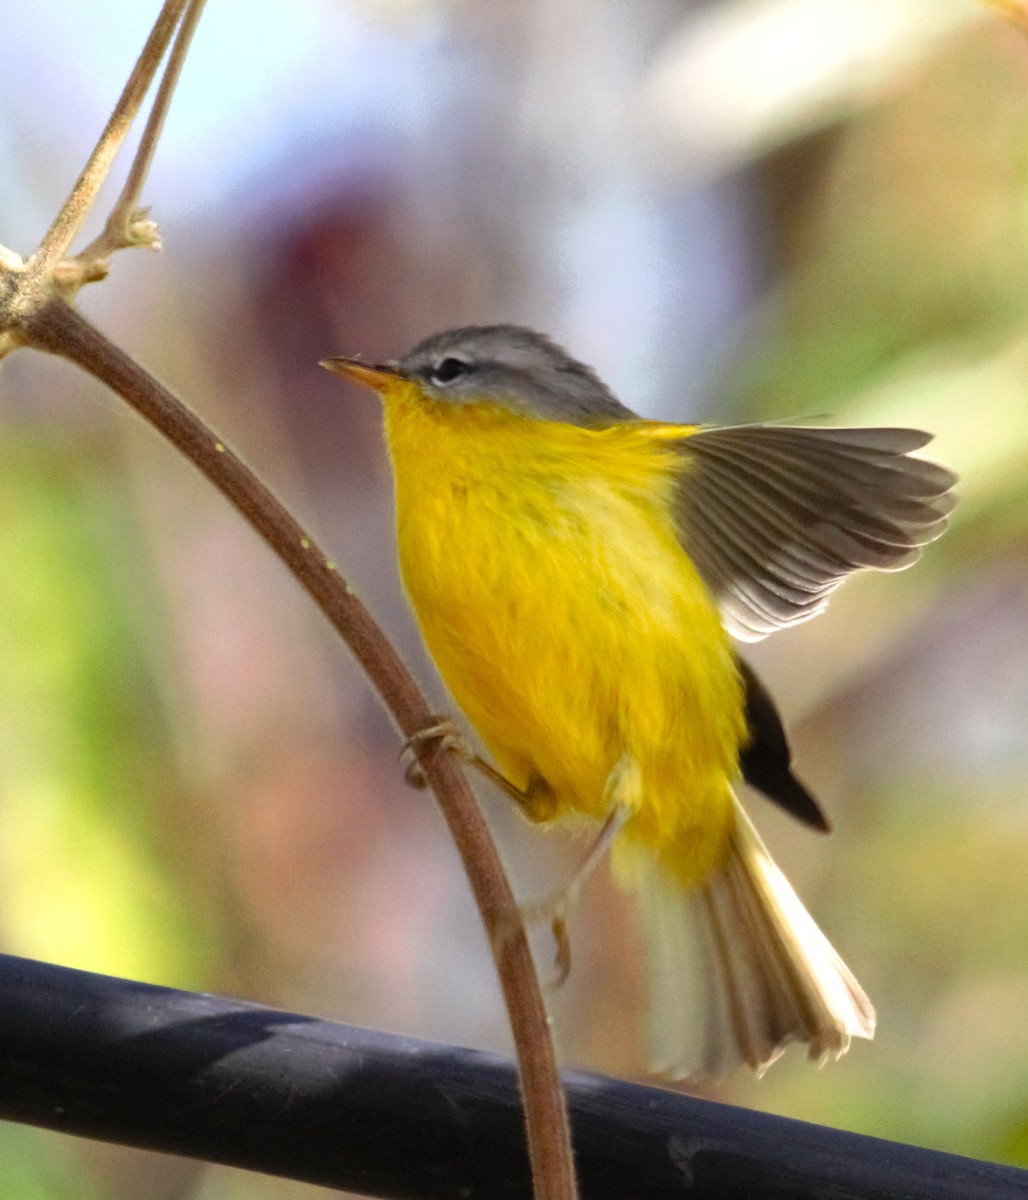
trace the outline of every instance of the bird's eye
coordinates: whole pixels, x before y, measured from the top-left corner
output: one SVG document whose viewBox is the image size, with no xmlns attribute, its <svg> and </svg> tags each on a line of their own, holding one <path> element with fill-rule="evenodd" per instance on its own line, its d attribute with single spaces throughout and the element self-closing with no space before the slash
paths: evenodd
<svg viewBox="0 0 1028 1200">
<path fill-rule="evenodd" d="M 439 361 L 433 368 L 430 374 L 431 383 L 445 385 L 465 374 L 470 370 L 470 363 L 455 357 L 446 357 Z"/>
</svg>

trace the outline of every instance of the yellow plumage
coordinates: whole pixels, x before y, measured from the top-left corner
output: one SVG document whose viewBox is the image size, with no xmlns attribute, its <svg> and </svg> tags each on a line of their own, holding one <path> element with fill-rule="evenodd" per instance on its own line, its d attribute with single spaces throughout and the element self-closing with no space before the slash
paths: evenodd
<svg viewBox="0 0 1028 1200">
<path fill-rule="evenodd" d="M 606 785 L 620 762 L 634 766 L 617 801 L 632 812 L 621 837 L 644 844 L 686 884 L 705 877 L 722 858 L 732 817 L 731 789 L 744 732 L 742 686 L 716 607 L 676 537 L 671 512 L 676 463 L 667 434 L 681 440 L 684 429 L 643 422 L 598 431 L 526 418 L 489 403 L 459 407 L 428 399 L 410 384 L 401 384 L 385 393 L 386 432 L 396 480 L 397 525 L 402 576 L 423 636 L 444 681 L 509 780 L 525 791 L 536 778 L 549 784 L 532 816 L 545 821 L 575 814 L 602 821 L 612 804 Z"/>
</svg>

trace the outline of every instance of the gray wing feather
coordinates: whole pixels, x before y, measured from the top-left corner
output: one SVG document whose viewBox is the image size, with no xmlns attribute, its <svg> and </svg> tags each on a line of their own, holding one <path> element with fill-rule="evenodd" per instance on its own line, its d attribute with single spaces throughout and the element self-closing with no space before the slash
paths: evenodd
<svg viewBox="0 0 1028 1200">
<path fill-rule="evenodd" d="M 775 630 L 812 618 L 824 608 L 829 594 L 849 574 L 861 568 L 894 571 L 910 566 L 920 555 L 920 548 L 942 534 L 955 500 L 948 494 L 957 477 L 940 465 L 909 455 L 931 441 L 930 435 L 911 429 L 841 429 L 753 425 L 702 430 L 681 442 L 683 461 L 676 502 L 679 537 L 719 602 L 727 629 L 740 640 L 757 641 Z"/>
</svg>

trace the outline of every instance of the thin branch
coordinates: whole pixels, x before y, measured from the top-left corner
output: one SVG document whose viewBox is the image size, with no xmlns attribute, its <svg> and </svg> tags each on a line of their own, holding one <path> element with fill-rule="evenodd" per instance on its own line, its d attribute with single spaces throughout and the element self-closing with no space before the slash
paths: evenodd
<svg viewBox="0 0 1028 1200">
<path fill-rule="evenodd" d="M 52 297 L 46 304 L 22 316 L 19 329 L 27 344 L 69 359 L 111 388 L 157 429 L 217 487 L 274 550 L 343 637 L 406 738 L 433 721 L 429 707 L 396 652 L 332 562 L 274 496 L 205 423 L 62 300 Z M 460 854 L 493 951 L 520 1064 L 530 1156 L 537 1200 L 573 1200 L 576 1193 L 569 1129 L 545 1007 L 516 903 L 480 808 L 453 755 L 427 755 L 422 765 Z"/>
<path fill-rule="evenodd" d="M 139 208 L 141 195 L 185 59 L 206 0 L 190 0 L 177 34 L 170 55 L 125 183 L 101 234 L 75 257 L 77 262 L 86 266 L 105 260 L 115 250 L 141 245 L 160 246 L 156 224 L 145 219 L 149 210 Z"/>
<path fill-rule="evenodd" d="M 25 344 L 66 357 L 108 385 L 154 425 L 216 485 L 275 550 L 347 642 L 407 737 L 431 723 L 429 708 L 395 652 L 333 564 L 276 499 L 207 426 L 66 304 L 81 284 L 106 275 L 105 255 L 119 246 L 144 241 L 156 232 L 137 210 L 139 195 L 203 0 L 191 0 L 125 186 L 101 236 L 74 260 L 66 257 L 155 74 L 188 0 L 167 0 L 91 159 L 33 257 L 26 264 L 8 254 L 0 262 L 0 352 Z M 576 1190 L 567 1119 L 547 1017 L 522 922 L 487 827 L 471 791 L 451 755 L 434 755 L 423 764 L 425 777 L 434 790 L 462 859 L 492 947 L 519 1056 L 530 1157 L 537 1200 L 574 1200 Z"/>
<path fill-rule="evenodd" d="M 31 260 L 32 269 L 41 278 L 48 278 L 68 251 L 84 222 L 149 88 L 185 8 L 187 0 L 167 0 L 131 73 L 117 104 L 86 165 Z"/>
</svg>

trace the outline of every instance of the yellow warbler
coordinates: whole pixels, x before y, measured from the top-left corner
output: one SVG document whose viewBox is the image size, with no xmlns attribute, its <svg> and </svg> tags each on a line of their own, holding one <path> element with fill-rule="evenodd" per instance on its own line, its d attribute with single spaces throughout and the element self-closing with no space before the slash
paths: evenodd
<svg viewBox="0 0 1028 1200">
<path fill-rule="evenodd" d="M 843 577 L 860 568 L 901 570 L 941 533 L 952 506 L 950 471 L 909 454 L 931 439 L 914 430 L 682 425 L 639 419 L 595 375 L 540 334 L 514 326 L 460 328 L 431 337 L 395 363 L 379 366 L 339 357 L 323 364 L 379 392 L 395 481 L 399 558 L 407 594 L 442 679 L 490 752 L 526 815 L 536 822 L 591 819 L 611 831 L 614 870 L 641 898 L 652 982 L 651 1042 L 655 1067 L 679 1075 L 721 1076 L 741 1061 L 760 1071 L 791 1041 L 807 1042 L 812 1059 L 844 1053 L 852 1037 L 873 1036 L 873 1007 L 770 857 L 734 794 L 740 776 L 810 826 L 828 828 L 815 800 L 792 773 L 788 744 L 774 703 L 729 638 L 752 641 L 818 614 Z"/>
</svg>

